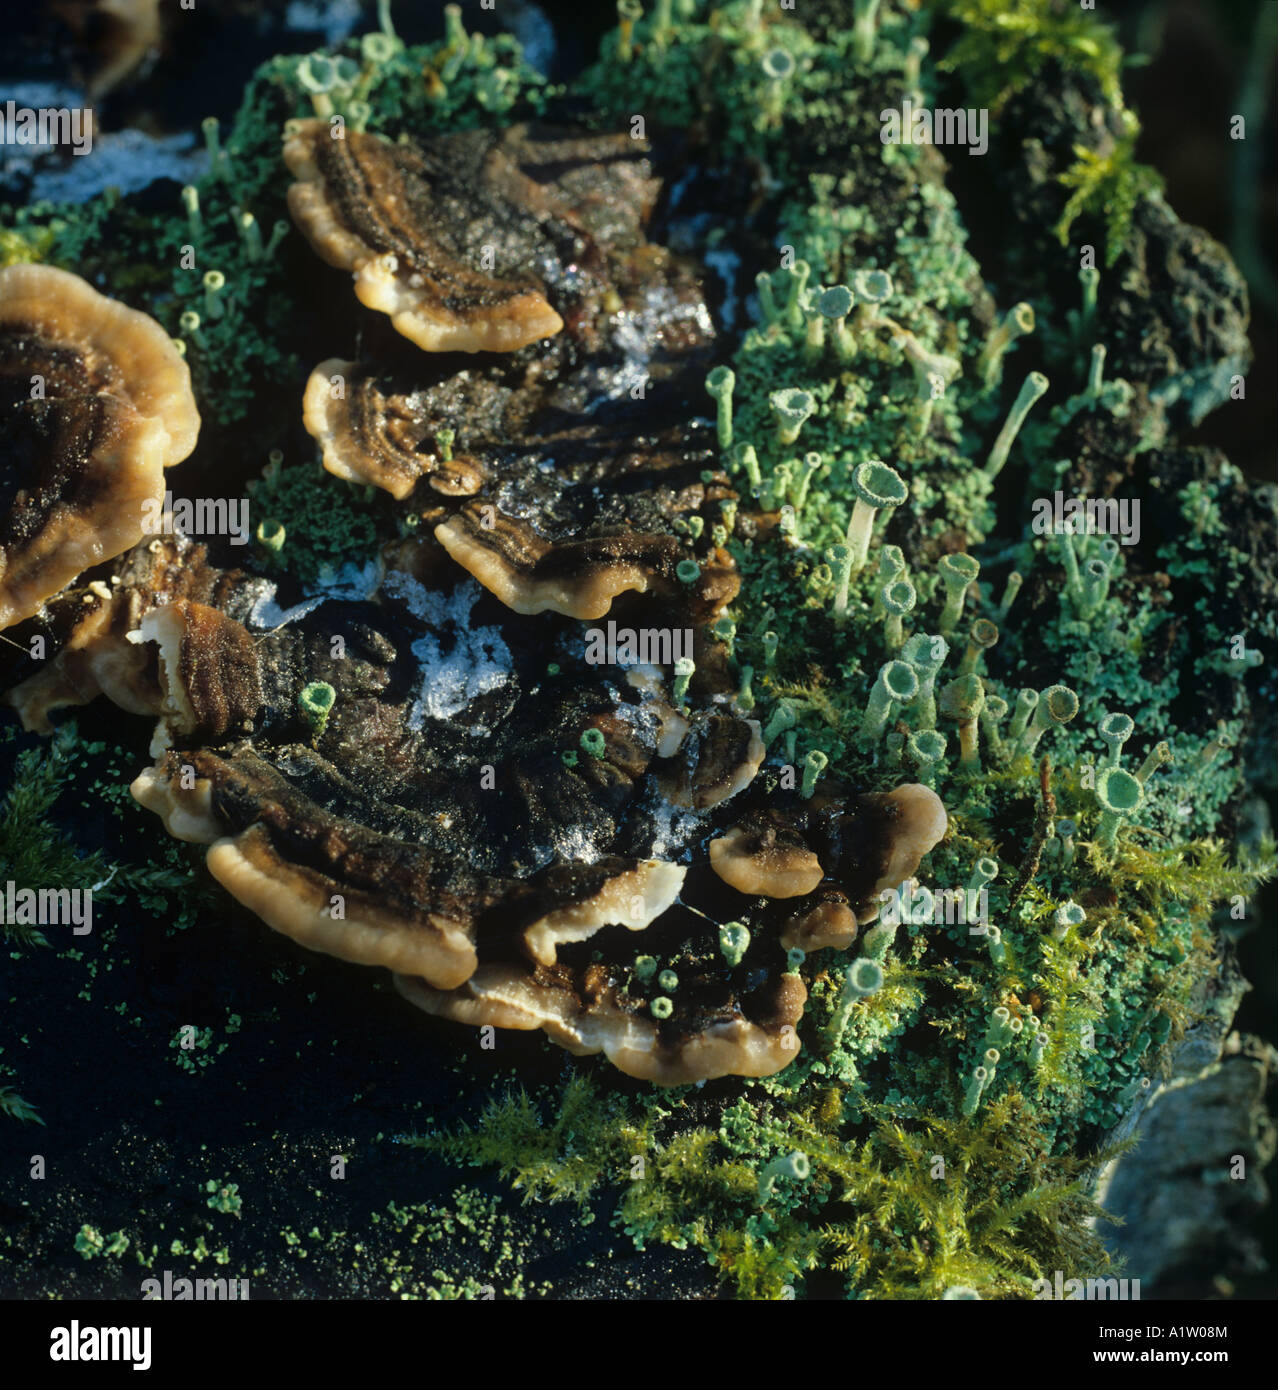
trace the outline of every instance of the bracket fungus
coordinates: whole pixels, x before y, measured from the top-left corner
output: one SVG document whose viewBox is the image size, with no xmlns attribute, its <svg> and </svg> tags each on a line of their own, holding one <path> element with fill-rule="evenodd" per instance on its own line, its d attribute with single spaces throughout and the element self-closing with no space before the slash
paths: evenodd
<svg viewBox="0 0 1278 1390">
<path fill-rule="evenodd" d="M 47 727 L 50 710 L 106 695 L 127 710 L 157 717 L 152 758 L 131 789 L 176 838 L 206 846 L 212 876 L 263 922 L 308 948 L 392 971 L 405 998 L 445 1020 L 543 1031 L 575 1054 L 601 1052 L 627 1074 L 664 1084 L 779 1072 L 798 1055 L 807 951 L 847 947 L 878 913 L 878 893 L 910 877 L 947 828 L 940 798 L 918 783 L 861 796 L 832 775 L 822 749 L 805 752 L 801 787 L 786 788 L 764 763 L 770 737 L 796 759 L 794 707 L 776 703 L 766 730 L 750 718 L 750 668 L 734 676 L 719 636 L 742 580 L 716 535 L 736 501 L 700 412 L 714 336 L 696 268 L 643 236 L 656 193 L 642 148 L 626 137 L 473 132 L 409 146 L 303 121 L 288 133 L 292 215 L 321 255 L 356 272 L 358 298 L 389 313 L 402 334 L 437 353 L 324 359 L 310 375 L 302 415 L 330 473 L 375 488 L 432 525 L 387 543 L 358 596 L 300 586 L 281 563 L 285 521 L 266 516 L 246 569 L 223 567 L 212 548 L 177 533 L 134 546 L 87 598 L 64 592 L 50 606 L 61 649 L 9 694 L 29 727 Z M 148 439 L 154 472 L 191 449 L 197 425 L 180 357 L 154 324 L 153 361 L 140 386 L 104 354 L 93 388 Z M 619 600 L 629 621 L 693 637 L 659 666 L 598 663 L 577 624 L 606 615 Z M 635 320 L 644 314 L 661 347 L 643 354 L 642 429 L 633 402 Z M 907 493 L 893 469 L 863 467 L 878 506 L 898 505 Z M 133 312 L 75 289 L 106 323 L 145 333 Z M 492 239 L 501 273 L 466 264 L 465 246 Z M 914 698 L 914 668 L 896 662 L 893 698 Z M 796 482 L 797 508 L 822 458 L 811 454 Z M 58 588 L 100 553 L 67 558 Z M 461 368 L 443 349 L 485 353 Z"/>
<path fill-rule="evenodd" d="M 164 470 L 186 458 L 194 448 L 200 425 L 187 367 L 166 332 L 150 317 L 104 296 L 73 274 L 47 266 L 22 264 L 0 271 L 0 629 L 29 617 L 84 570 L 120 554 L 143 537 L 148 506 L 158 513 L 165 491 Z"/>
<path fill-rule="evenodd" d="M 440 137 L 430 146 L 431 165 L 471 172 L 465 191 L 480 230 L 503 250 L 502 264 L 537 263 L 567 315 L 565 331 L 533 351 L 508 351 L 460 369 L 449 356 L 387 366 L 328 358 L 314 369 L 305 392 L 303 418 L 330 471 L 349 481 L 372 484 L 435 515 L 434 534 L 450 555 L 510 608 L 529 615 L 550 611 L 582 619 L 602 618 L 623 592 L 680 595 L 706 617 L 732 599 L 738 582 L 724 550 L 702 546 L 696 562 L 673 524 L 678 520 L 695 540 L 707 530 L 701 507 L 735 500 L 724 475 L 716 471 L 713 435 L 688 419 L 702 393 L 713 337 L 696 269 L 643 237 L 656 194 L 642 143 L 615 136 L 546 136 L 518 127 L 499 137 L 474 133 Z M 377 221 L 378 186 L 370 176 L 360 217 Z M 658 335 L 659 349 L 636 348 L 636 328 Z M 432 261 L 441 286 L 455 270 L 451 260 Z M 365 140 L 356 150 L 375 162 L 383 157 Z M 451 207 L 463 193 L 451 185 Z"/>
<path fill-rule="evenodd" d="M 292 123 L 285 136 L 284 159 L 295 180 L 288 194 L 289 211 L 299 229 L 326 263 L 353 272 L 356 295 L 365 306 L 388 314 L 396 330 L 427 352 L 508 352 L 559 332 L 564 324 L 534 276 L 529 244 L 546 245 L 529 212 L 501 196 L 503 179 L 527 179 L 482 135 L 448 137 L 446 149 L 392 142 L 370 134 L 348 131 L 344 139 L 334 140 L 327 120 L 312 119 Z M 494 246 L 492 269 L 474 268 L 474 248 L 481 244 Z M 475 198 L 464 193 L 469 182 L 485 190 L 484 217 L 476 218 Z"/>
</svg>

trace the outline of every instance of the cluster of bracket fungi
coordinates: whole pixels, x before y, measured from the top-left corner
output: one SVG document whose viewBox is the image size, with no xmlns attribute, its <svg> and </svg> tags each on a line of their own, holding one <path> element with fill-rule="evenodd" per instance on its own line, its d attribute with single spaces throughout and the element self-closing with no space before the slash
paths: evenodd
<svg viewBox="0 0 1278 1390">
<path fill-rule="evenodd" d="M 659 190 L 642 140 L 524 127 L 401 142 L 292 121 L 284 145 L 294 222 L 324 262 L 351 273 L 359 302 L 388 316 L 399 336 L 369 360 L 318 363 L 304 392 L 304 422 L 331 474 L 386 491 L 413 527 L 383 547 L 373 581 L 286 594 L 287 576 L 220 563 L 213 542 L 142 533 L 140 500 L 163 495 L 163 469 L 191 453 L 199 424 L 183 359 L 161 327 L 56 268 L 23 265 L 0 272 L 0 504 L 0 627 L 37 619 L 56 647 L 7 693 L 27 728 L 48 730 L 51 710 L 103 696 L 157 722 L 153 758 L 132 789 L 175 837 L 207 845 L 211 874 L 264 922 L 310 948 L 393 971 L 401 994 L 430 1013 L 472 1024 L 543 1031 L 575 1054 L 603 1052 L 622 1072 L 662 1084 L 775 1073 L 794 1059 L 806 996 L 801 953 L 848 947 L 876 913 L 879 892 L 910 877 L 947 825 L 940 799 L 920 784 L 860 797 L 834 777 L 788 791 L 738 693 L 712 622 L 738 594 L 741 578 L 721 541 L 737 502 L 700 412 L 715 337 L 696 266 L 645 238 Z M 661 667 L 589 664 L 583 625 L 607 616 L 632 628 L 693 633 L 691 654 L 673 682 Z"/>
</svg>

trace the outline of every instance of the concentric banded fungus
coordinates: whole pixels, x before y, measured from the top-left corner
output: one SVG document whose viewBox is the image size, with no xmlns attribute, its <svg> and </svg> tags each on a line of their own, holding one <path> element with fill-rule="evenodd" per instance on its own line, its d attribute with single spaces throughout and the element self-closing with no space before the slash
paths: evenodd
<svg viewBox="0 0 1278 1390">
<path fill-rule="evenodd" d="M 750 781 L 760 756 L 756 727 L 716 715 L 671 725 L 658 694 L 618 706 L 605 674 L 581 661 L 547 684 L 542 638 L 464 581 L 452 595 L 427 593 L 410 575 L 424 542 L 393 547 L 406 569 L 392 569 L 374 601 L 311 604 L 257 636 L 249 632 L 273 584 L 209 566 L 203 549 L 175 537 L 141 546 L 118 567 L 117 584 L 94 597 L 79 657 L 97 642 L 129 678 L 120 684 L 132 707 L 162 713 L 160 762 L 136 781 L 133 792 L 178 837 L 207 844 L 213 876 L 269 924 L 309 947 L 420 978 L 402 982 L 408 995 L 434 1012 L 501 1023 L 512 1016 L 502 999 L 533 993 L 542 1027 L 577 1050 L 607 1050 L 631 1073 L 671 1082 L 730 1072 L 765 1075 L 793 1059 L 805 991 L 796 977 L 728 986 L 679 965 L 680 987 L 664 1021 L 619 999 L 632 955 L 613 947 L 610 994 L 600 994 L 583 958 L 562 958 L 601 930 L 640 931 L 672 911 L 687 869 L 651 853 L 608 853 L 624 824 L 627 848 L 656 843 L 659 827 L 639 805 L 644 776 L 660 754 L 678 755 L 696 804 L 713 805 Z M 448 643 L 466 643 L 503 667 L 459 690 Z M 566 765 L 559 754 L 589 733 L 601 739 L 601 755 Z M 483 761 L 491 758 L 504 770 L 500 790 L 476 790 Z M 468 618 L 475 601 L 487 602 L 501 629 Z M 326 720 L 310 718 L 306 698 L 323 689 Z M 330 657 L 333 632 L 345 634 L 346 657 Z M 36 712 L 42 692 L 28 691 L 28 706 Z M 149 666 L 121 665 L 149 653 Z"/>
<path fill-rule="evenodd" d="M 857 917 L 849 905 L 846 894 L 840 889 L 830 886 L 821 888 L 814 894 L 812 904 L 789 919 L 779 939 L 782 947 L 787 949 L 798 948 L 810 954 L 821 949 L 845 950 L 856 940 L 858 929 Z"/>
<path fill-rule="evenodd" d="M 720 471 L 712 433 L 692 418 L 701 413 L 713 332 L 696 267 L 645 241 L 642 233 L 657 193 L 640 143 L 621 136 L 542 139 L 517 131 L 484 138 L 483 177 L 467 195 L 479 200 L 478 222 L 493 221 L 512 262 L 524 257 L 557 283 L 569 327 L 537 352 L 516 353 L 459 370 L 445 359 L 387 370 L 330 359 L 315 369 L 306 393 L 304 424 L 320 444 L 329 470 L 407 498 L 422 480 L 433 490 L 417 508 L 452 511 L 435 525 L 435 535 L 454 559 L 516 612 L 552 612 L 585 619 L 601 618 L 621 592 L 673 597 L 694 616 L 710 617 L 734 595 L 737 581 L 726 552 L 715 547 L 689 556 L 687 536 L 714 535 L 712 524 L 734 497 Z M 436 140 L 430 157 L 462 166 L 476 158 L 470 136 Z M 498 194 L 485 189 L 484 178 L 497 181 L 500 207 L 488 213 Z M 658 344 L 636 349 L 641 332 Z M 446 499 L 470 498 L 455 511 Z M 642 400 L 629 389 L 641 378 Z"/>
<path fill-rule="evenodd" d="M 535 614 L 550 611 L 585 620 L 605 617 L 617 595 L 630 591 L 671 596 L 685 589 L 675 572 L 683 549 L 674 537 L 631 532 L 555 542 L 538 535 L 529 524 L 503 516 L 490 526 L 480 504 L 474 504 L 436 528 L 435 535 L 453 559 L 516 613 Z M 707 618 L 734 598 L 740 584 L 728 555 L 716 554 L 688 595 Z"/>
<path fill-rule="evenodd" d="M 424 476 L 440 495 L 465 496 L 478 492 L 486 473 L 474 458 L 438 447 L 438 433 L 453 416 L 435 415 L 421 393 L 410 389 L 399 395 L 362 364 L 333 358 L 318 364 L 309 378 L 303 400 L 303 424 L 310 435 L 320 444 L 325 469 L 348 482 L 376 485 L 402 501 Z"/>
<path fill-rule="evenodd" d="M 188 600 L 247 617 L 255 592 L 244 585 L 244 576 L 235 571 L 229 575 L 208 565 L 206 548 L 177 536 L 152 539 L 119 560 L 110 588 L 64 592 L 48 603 L 49 625 L 60 646 L 54 655 L 6 694 L 5 702 L 17 710 L 27 730 L 51 733 L 50 712 L 66 706 L 84 705 L 102 694 L 129 713 L 159 716 L 164 698 L 155 645 L 135 641 L 144 617 L 154 609 L 158 593 L 173 601 Z"/>
<path fill-rule="evenodd" d="M 20 686 L 29 718 L 102 691 L 160 717 L 156 763 L 132 788 L 175 836 L 207 845 L 210 870 L 248 909 L 307 947 L 394 971 L 405 997 L 442 1018 L 544 1031 L 577 1053 L 604 1051 L 625 1072 L 666 1084 L 779 1071 L 796 1056 L 805 997 L 803 953 L 848 944 L 878 913 L 878 893 L 910 876 L 947 826 L 940 799 L 920 785 L 854 799 L 811 750 L 800 789 L 783 790 L 763 762 L 760 726 L 728 713 L 735 681 L 708 631 L 740 583 L 713 530 L 734 500 L 701 414 L 713 332 L 695 271 L 642 237 L 656 189 L 629 138 L 550 141 L 519 131 L 443 138 L 426 151 L 336 155 L 337 164 L 382 196 L 417 158 L 457 202 L 438 210 L 426 251 L 441 302 L 511 306 L 518 292 L 476 290 L 439 249 L 463 222 L 471 245 L 490 235 L 501 265 L 534 266 L 565 311 L 565 330 L 536 352 L 523 348 L 460 370 L 446 359 L 322 364 L 308 393 L 307 420 L 335 470 L 403 497 L 429 486 L 434 532 L 388 544 L 379 586 L 339 600 L 330 586 L 276 595 L 276 580 L 212 566 L 204 549 L 176 537 L 138 547 L 78 613 L 61 599 L 48 619 L 71 638 L 42 675 Z M 693 632 L 693 646 L 666 666 L 617 671 L 592 659 L 573 619 L 601 617 L 621 593 L 626 620 Z M 642 357 L 648 399 L 632 406 L 634 317 L 647 312 L 661 346 Z M 750 668 L 742 668 L 738 709 L 750 706 Z M 488 593 L 447 563 L 449 555 L 482 581 Z"/>
<path fill-rule="evenodd" d="M 736 827 L 726 835 L 710 842 L 710 863 L 722 880 L 742 894 L 777 898 L 805 896 L 815 890 L 825 876 L 820 862 L 798 833 L 777 818 L 761 817 L 760 823 Z"/>
<path fill-rule="evenodd" d="M 251 728 L 262 704 L 261 669 L 252 637 L 240 623 L 209 606 L 183 599 L 148 613 L 140 625 L 139 636 L 143 640 L 159 644 L 162 719 L 150 749 L 156 757 L 175 739 L 214 739 Z"/>
<path fill-rule="evenodd" d="M 536 263 L 526 252 L 532 243 L 549 249 L 549 240 L 535 224 L 532 211 L 539 203 L 512 200 L 527 192 L 528 177 L 492 136 L 478 132 L 449 137 L 430 147 L 397 143 L 352 131 L 334 141 L 328 121 L 307 120 L 292 124 L 285 138 L 284 159 L 296 180 L 287 199 L 293 220 L 326 263 L 353 272 L 357 298 L 368 307 L 388 314 L 397 331 L 428 352 L 509 352 L 559 332 L 564 324 L 533 274 Z M 494 247 L 492 271 L 476 267 L 480 246 Z"/>
<path fill-rule="evenodd" d="M 787 943 L 806 949 L 801 938 L 851 933 L 877 918 L 882 890 L 897 887 L 916 872 L 922 859 L 943 837 L 947 823 L 945 808 L 932 789 L 912 782 L 887 793 L 866 794 L 846 804 L 817 797 L 789 805 L 751 811 L 726 834 L 710 843 L 710 863 L 718 877 L 742 894 L 772 898 L 798 897 L 821 892 L 786 928 Z M 841 916 L 842 906 L 853 914 L 850 925 Z M 829 886 L 838 890 L 837 897 L 830 898 Z"/>
<path fill-rule="evenodd" d="M 150 317 L 103 296 L 73 274 L 41 265 L 16 265 L 0 270 L 0 629 L 30 616 L 83 570 L 122 553 L 144 534 L 147 503 L 158 507 L 164 493 L 163 470 L 187 457 L 194 447 L 200 423 L 186 366 L 167 334 Z"/>
<path fill-rule="evenodd" d="M 666 798 L 672 805 L 703 810 L 717 806 L 745 788 L 754 779 L 767 753 L 759 723 L 715 714 L 700 717 L 691 725 L 679 748 L 658 772 L 658 782 Z"/>
<path fill-rule="evenodd" d="M 458 1022 L 523 1030 L 541 1029 L 575 1056 L 603 1052 L 611 1063 L 626 1074 L 661 1085 L 679 1085 L 726 1075 L 765 1076 L 778 1072 L 794 1060 L 798 1050 L 796 1031 L 808 993 L 798 975 L 781 974 L 769 982 L 754 1005 L 755 1017 L 747 1018 L 723 1002 L 687 1017 L 663 1009 L 664 1019 L 647 1016 L 623 1002 L 601 968 L 586 969 L 582 993 L 554 972 L 519 973 L 481 966 L 462 988 L 451 993 L 432 988 L 419 979 L 396 975 L 396 986 L 404 996 L 423 1010 Z M 694 986 L 690 980 L 680 994 Z"/>
</svg>

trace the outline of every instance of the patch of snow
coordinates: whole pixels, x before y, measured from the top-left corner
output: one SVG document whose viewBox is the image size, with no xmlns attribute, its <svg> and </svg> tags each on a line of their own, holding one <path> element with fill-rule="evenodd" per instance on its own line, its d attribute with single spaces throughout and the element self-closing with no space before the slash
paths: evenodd
<svg viewBox="0 0 1278 1390">
<path fill-rule="evenodd" d="M 467 579 L 448 594 L 426 589 L 418 580 L 400 571 L 390 571 L 383 585 L 383 593 L 401 602 L 431 630 L 413 642 L 411 650 L 421 666 L 419 691 L 406 721 L 409 729 L 420 730 L 425 719 L 446 719 L 458 713 L 479 696 L 504 686 L 512 673 L 512 656 L 497 626 L 471 628 L 471 611 L 484 592 L 476 581 Z"/>
<path fill-rule="evenodd" d="M 255 627 L 274 630 L 305 617 L 328 600 L 367 600 L 377 591 L 382 577 L 381 563 L 375 560 L 360 565 L 350 562 L 335 571 L 330 568 L 323 572 L 310 587 L 312 591 L 303 601 L 284 610 L 276 601 L 277 585 L 273 580 L 259 579 L 251 581 L 260 591 L 249 612 L 248 622 Z"/>
<path fill-rule="evenodd" d="M 359 0 L 290 0 L 285 13 L 285 25 L 289 30 L 307 32 L 323 32 L 325 48 L 334 48 L 351 34 L 360 20 L 361 10 Z"/>
<path fill-rule="evenodd" d="M 63 159 L 52 147 L 33 145 L 4 145 L 0 177 L 7 178 L 26 166 L 32 174 L 31 200 L 84 203 L 101 194 L 109 185 L 118 188 L 121 194 L 135 193 L 160 178 L 170 178 L 181 184 L 195 183 L 208 169 L 208 154 L 202 143 L 198 145 L 192 131 L 157 137 L 132 129 L 106 133 L 94 132 L 92 147 L 88 153 Z M 175 199 L 175 216 L 182 208 Z"/>
<path fill-rule="evenodd" d="M 649 857 L 669 860 L 673 862 L 690 862 L 692 842 L 697 838 L 706 813 L 674 806 L 659 796 L 652 809 L 653 839 L 647 851 Z"/>
</svg>

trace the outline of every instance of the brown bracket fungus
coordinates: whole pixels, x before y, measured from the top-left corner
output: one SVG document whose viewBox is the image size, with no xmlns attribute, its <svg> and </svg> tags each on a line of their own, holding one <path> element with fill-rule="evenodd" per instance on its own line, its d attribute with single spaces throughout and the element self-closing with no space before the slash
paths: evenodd
<svg viewBox="0 0 1278 1390">
<path fill-rule="evenodd" d="M 287 135 L 293 217 L 325 259 L 356 272 L 357 294 L 421 347 L 488 353 L 463 365 L 445 356 L 323 360 L 305 388 L 304 423 L 332 474 L 388 492 L 419 529 L 387 544 L 358 587 L 220 567 L 207 547 L 179 535 L 140 543 L 86 593 L 62 593 L 43 619 L 58 649 L 8 695 L 29 727 L 47 727 L 49 710 L 105 694 L 124 708 L 158 716 L 151 767 L 133 781 L 133 794 L 177 838 L 205 845 L 211 874 L 264 923 L 310 949 L 392 971 L 404 997 L 442 1019 L 544 1033 L 576 1054 L 602 1053 L 626 1074 L 665 1085 L 778 1072 L 796 1057 L 807 987 L 784 950 L 846 949 L 878 912 L 878 893 L 907 879 L 946 829 L 938 797 L 919 784 L 858 798 L 831 775 L 805 776 L 803 791 L 780 789 L 759 723 L 732 713 L 743 704 L 715 625 L 742 582 L 718 525 L 735 499 L 701 410 L 715 334 L 696 267 L 644 237 L 657 193 L 642 141 L 514 128 L 399 143 L 303 121 Z M 620 656 L 612 629 L 670 636 L 667 655 Z M 579 626 L 610 614 L 608 642 Z M 721 924 L 732 922 L 734 951 L 722 951 Z"/>
<path fill-rule="evenodd" d="M 643 143 L 626 136 L 552 136 L 520 127 L 497 136 L 476 132 L 437 138 L 421 155 L 448 194 L 428 215 L 455 220 L 465 196 L 467 253 L 482 244 L 501 247 L 500 265 L 536 265 L 564 313 L 565 330 L 547 342 L 459 367 L 447 358 L 387 365 L 330 359 L 315 367 L 304 394 L 303 417 L 329 471 L 350 481 L 373 484 L 400 500 L 416 498 L 418 512 L 446 509 L 433 534 L 457 562 L 514 611 L 530 615 L 549 611 L 587 620 L 603 617 L 623 592 L 678 597 L 695 612 L 712 614 L 734 598 L 738 582 L 727 552 L 702 545 L 695 557 L 677 528 L 694 519 L 708 541 L 720 505 L 736 499 L 718 465 L 712 433 L 696 420 L 714 338 L 698 267 L 647 241 L 644 232 L 656 195 Z M 380 198 L 406 206 L 371 174 L 345 195 L 349 218 L 381 225 Z M 343 168 L 381 160 L 383 146 L 406 160 L 405 147 L 361 136 L 348 152 L 331 156 Z M 438 285 L 457 270 L 452 260 L 435 259 Z M 381 229 L 385 245 L 411 232 Z M 304 183 L 291 191 L 295 202 L 311 197 Z M 474 174 L 464 188 L 455 181 L 457 169 Z"/>
<path fill-rule="evenodd" d="M 817 856 L 805 845 L 798 833 L 786 825 L 777 813 L 769 813 L 759 818 L 759 822 L 735 827 L 726 835 L 710 842 L 710 862 L 717 875 L 727 884 L 743 894 L 773 898 L 788 898 L 807 895 L 816 889 L 826 875 Z"/>
<path fill-rule="evenodd" d="M 408 496 L 423 476 L 434 490 L 446 496 L 465 496 L 477 493 L 485 475 L 481 463 L 436 444 L 436 431 L 449 425 L 453 412 L 432 417 L 419 392 L 410 389 L 402 394 L 389 391 L 374 371 L 357 363 L 334 358 L 318 364 L 309 378 L 303 400 L 303 424 L 320 446 L 325 469 L 348 482 L 378 486 L 400 501 Z M 462 416 L 466 402 L 456 413 Z"/>
<path fill-rule="evenodd" d="M 355 293 L 363 305 L 389 315 L 397 331 L 427 352 L 510 352 L 558 333 L 564 326 L 537 279 L 538 253 L 553 249 L 551 237 L 541 224 L 555 213 L 555 205 L 519 164 L 529 145 L 522 132 L 463 132 L 421 146 L 351 131 L 335 140 L 327 121 L 294 121 L 285 136 L 284 159 L 296 181 L 288 193 L 288 208 L 301 232 L 326 262 L 355 274 Z"/>
<path fill-rule="evenodd" d="M 29 617 L 84 570 L 122 553 L 143 537 L 147 504 L 158 505 L 164 494 L 163 470 L 187 457 L 195 445 L 200 423 L 185 362 L 164 330 L 148 316 L 103 296 L 74 274 L 43 265 L 16 265 L 0 270 L 0 629 Z"/>
<path fill-rule="evenodd" d="M 947 827 L 947 814 L 936 792 L 921 784 L 910 782 L 888 793 L 867 794 L 851 800 L 820 798 L 753 812 L 710 845 L 710 862 L 717 876 L 740 893 L 774 899 L 810 896 L 828 877 L 841 892 L 838 900 L 823 896 L 792 918 L 785 935 L 840 938 L 875 920 L 879 910 L 879 895 L 912 877 L 924 856 L 943 838 Z M 848 923 L 838 909 L 847 906 L 853 919 Z"/>
<path fill-rule="evenodd" d="M 559 977 L 512 973 L 481 967 L 462 989 L 449 994 L 428 987 L 420 980 L 396 975 L 395 985 L 406 998 L 427 1012 L 460 1022 L 525 1030 L 539 1029 L 576 1056 L 602 1052 L 624 1074 L 661 1085 L 681 1085 L 728 1075 L 760 1077 L 775 1074 L 793 1061 L 798 1052 L 797 1028 L 808 993 L 797 975 L 780 974 L 749 1003 L 749 1016 L 724 992 L 713 1002 L 692 1003 L 661 1019 L 637 1010 L 631 1000 L 623 1002 L 600 968 L 586 969 L 581 984 Z"/>
</svg>

